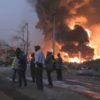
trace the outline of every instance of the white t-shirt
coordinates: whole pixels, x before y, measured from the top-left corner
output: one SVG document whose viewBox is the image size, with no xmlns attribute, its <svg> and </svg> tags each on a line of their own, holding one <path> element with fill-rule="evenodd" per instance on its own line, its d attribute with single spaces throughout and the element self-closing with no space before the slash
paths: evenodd
<svg viewBox="0 0 100 100">
<path fill-rule="evenodd" d="M 45 62 L 45 58 L 43 52 L 40 50 L 38 50 L 35 54 L 35 63 L 38 63 L 36 62 L 44 64 Z"/>
</svg>

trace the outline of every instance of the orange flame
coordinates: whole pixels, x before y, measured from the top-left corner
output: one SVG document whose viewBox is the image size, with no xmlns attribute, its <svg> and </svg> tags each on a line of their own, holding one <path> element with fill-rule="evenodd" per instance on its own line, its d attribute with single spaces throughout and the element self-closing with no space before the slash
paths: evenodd
<svg viewBox="0 0 100 100">
<path fill-rule="evenodd" d="M 91 43 L 92 45 L 95 49 L 95 54 L 94 59 L 100 58 L 100 24 L 96 24 L 98 25 L 94 25 L 89 28 L 92 30 Z"/>
</svg>

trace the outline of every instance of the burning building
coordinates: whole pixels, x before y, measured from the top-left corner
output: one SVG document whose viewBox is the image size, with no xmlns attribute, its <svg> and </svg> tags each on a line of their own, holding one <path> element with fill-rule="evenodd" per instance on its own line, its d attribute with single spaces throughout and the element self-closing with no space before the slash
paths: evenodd
<svg viewBox="0 0 100 100">
<path fill-rule="evenodd" d="M 55 19 L 55 34 L 56 44 L 55 42 L 56 47 L 55 51 L 56 53 L 60 52 L 62 55 L 64 60 L 69 61 L 71 61 L 71 59 L 78 61 L 78 60 L 82 61 L 89 60 L 99 57 L 99 46 L 100 42 L 99 41 L 100 23 L 100 16 L 99 11 L 100 5 L 99 7 L 100 1 L 98 0 L 37 0 L 36 5 L 36 10 L 39 20 L 36 26 L 38 29 L 42 30 L 44 37 L 44 41 L 45 45 L 44 50 L 45 52 L 53 47 L 51 42 L 52 38 L 53 23 L 54 17 Z M 34 3 L 32 2 L 34 1 L 30 0 L 31 3 Z"/>
</svg>

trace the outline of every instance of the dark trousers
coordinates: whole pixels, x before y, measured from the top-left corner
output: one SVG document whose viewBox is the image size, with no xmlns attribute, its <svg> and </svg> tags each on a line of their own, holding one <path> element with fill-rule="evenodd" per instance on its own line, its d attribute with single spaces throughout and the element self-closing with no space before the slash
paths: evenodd
<svg viewBox="0 0 100 100">
<path fill-rule="evenodd" d="M 37 64 L 36 73 L 36 83 L 37 87 L 39 90 L 43 90 L 43 65 L 40 63 Z"/>
<path fill-rule="evenodd" d="M 12 81 L 14 84 L 15 82 L 17 71 L 17 69 L 13 69 Z"/>
<path fill-rule="evenodd" d="M 35 66 L 34 64 L 34 66 L 30 66 L 31 75 L 33 83 L 34 81 L 35 83 L 36 77 L 35 73 L 36 75 L 35 69 L 36 71 Z"/>
<path fill-rule="evenodd" d="M 62 80 L 62 69 L 56 69 L 57 76 L 57 80 Z"/>
<path fill-rule="evenodd" d="M 25 70 L 21 70 L 21 68 L 18 72 L 19 78 L 19 87 L 23 86 L 22 85 L 22 82 L 24 82 L 24 86 L 27 86 L 27 83 L 25 74 Z"/>
<path fill-rule="evenodd" d="M 49 85 L 53 86 L 52 81 L 51 74 L 51 70 L 46 70 L 47 72 L 47 76 L 49 84 Z"/>
</svg>

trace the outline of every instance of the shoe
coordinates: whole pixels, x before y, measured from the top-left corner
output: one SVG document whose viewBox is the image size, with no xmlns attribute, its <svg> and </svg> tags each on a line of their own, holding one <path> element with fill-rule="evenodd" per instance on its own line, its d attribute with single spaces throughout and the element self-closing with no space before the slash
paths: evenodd
<svg viewBox="0 0 100 100">
<path fill-rule="evenodd" d="M 32 80 L 33 83 L 35 83 L 35 80 Z"/>
<path fill-rule="evenodd" d="M 53 85 L 47 85 L 48 88 L 53 88 Z"/>
<path fill-rule="evenodd" d="M 27 84 L 27 83 L 25 83 L 24 85 L 26 88 Z"/>
<path fill-rule="evenodd" d="M 43 91 L 43 88 L 37 88 L 38 90 Z"/>
<path fill-rule="evenodd" d="M 21 88 L 23 86 L 19 86 L 18 84 L 18 88 Z"/>
<path fill-rule="evenodd" d="M 21 88 L 23 86 L 19 84 L 18 87 Z"/>
</svg>

